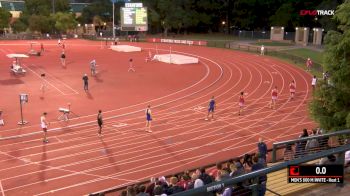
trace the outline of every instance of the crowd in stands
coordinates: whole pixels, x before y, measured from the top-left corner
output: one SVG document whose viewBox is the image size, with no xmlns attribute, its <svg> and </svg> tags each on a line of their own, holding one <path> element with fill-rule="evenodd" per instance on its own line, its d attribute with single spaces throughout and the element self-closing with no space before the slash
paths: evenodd
<svg viewBox="0 0 350 196">
<path fill-rule="evenodd" d="M 216 181 L 220 181 L 241 175 L 253 171 L 259 170 L 266 167 L 267 145 L 259 138 L 258 149 L 258 153 L 253 156 L 248 154 L 244 155 L 243 162 L 239 159 L 230 161 L 223 163 L 217 163 L 215 167 L 207 169 L 203 168 L 199 168 L 192 172 L 186 171 L 179 175 L 173 176 L 167 179 L 164 176 L 157 178 L 152 177 L 149 184 L 147 186 L 141 185 L 128 186 L 127 189 L 121 192 L 121 196 L 167 196 L 187 190 L 194 189 Z M 236 195 L 247 196 L 252 194 L 252 191 L 247 187 L 254 182 L 249 181 L 242 183 L 240 183 L 232 187 L 228 187 L 211 194 L 214 196 L 227 196 Z M 265 195 L 267 176 L 263 176 L 259 178 L 260 189 L 259 187 L 259 195 Z"/>
<path fill-rule="evenodd" d="M 158 178 L 151 177 L 149 185 L 136 185 L 127 187 L 127 189 L 121 192 L 121 196 L 165 196 L 200 187 L 216 181 L 220 181 L 245 174 L 252 171 L 256 171 L 265 168 L 267 165 L 267 157 L 268 151 L 267 146 L 264 141 L 260 137 L 257 147 L 257 153 L 252 155 L 246 153 L 241 159 L 237 159 L 222 163 L 218 163 L 213 167 L 208 169 L 200 168 L 192 172 L 186 171 L 181 174 L 175 175 L 167 179 L 163 176 Z M 301 141 L 291 144 L 286 145 L 284 150 L 283 159 L 287 161 L 326 149 L 332 147 L 329 137 L 325 137 L 321 138 L 310 138 L 309 140 Z M 237 184 L 232 187 L 228 187 L 212 194 L 214 196 L 230 196 L 234 195 L 247 196 L 252 194 L 252 190 L 248 187 L 254 182 L 250 181 Z M 303 138 L 315 136 L 322 134 L 322 129 L 315 129 L 311 130 L 303 129 L 299 138 Z M 265 195 L 266 189 L 267 175 L 260 177 L 258 181 L 259 186 L 258 191 L 258 195 L 261 196 Z M 319 160 L 319 164 L 331 164 L 336 162 L 337 158 L 335 155 L 330 155 Z M 345 164 L 350 164 L 350 151 L 347 151 L 345 157 Z M 350 144 L 350 138 L 344 142 Z"/>
</svg>

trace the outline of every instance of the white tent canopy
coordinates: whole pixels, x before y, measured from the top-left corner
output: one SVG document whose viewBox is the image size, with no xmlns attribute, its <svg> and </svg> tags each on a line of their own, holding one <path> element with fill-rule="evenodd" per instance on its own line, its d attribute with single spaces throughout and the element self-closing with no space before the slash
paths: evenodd
<svg viewBox="0 0 350 196">
<path fill-rule="evenodd" d="M 27 58 L 30 56 L 23 54 L 7 54 L 6 56 L 9 58 Z"/>
</svg>

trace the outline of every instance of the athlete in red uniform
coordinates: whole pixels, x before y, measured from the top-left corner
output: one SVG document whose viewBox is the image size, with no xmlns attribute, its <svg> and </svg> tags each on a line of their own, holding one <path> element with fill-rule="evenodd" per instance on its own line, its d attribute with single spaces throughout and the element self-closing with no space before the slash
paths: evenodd
<svg viewBox="0 0 350 196">
<path fill-rule="evenodd" d="M 245 104 L 244 96 L 244 92 L 241 92 L 239 98 L 239 110 L 238 115 L 241 115 L 242 111 L 243 113 L 244 102 Z"/>
<path fill-rule="evenodd" d="M 272 91 L 271 93 L 272 99 L 271 98 L 270 108 L 275 109 L 276 103 L 278 97 L 278 93 L 277 86 L 275 86 L 275 87 Z"/>
<path fill-rule="evenodd" d="M 295 94 L 296 88 L 296 86 L 294 80 L 292 80 L 289 86 L 290 90 L 290 99 L 293 99 Z"/>
</svg>

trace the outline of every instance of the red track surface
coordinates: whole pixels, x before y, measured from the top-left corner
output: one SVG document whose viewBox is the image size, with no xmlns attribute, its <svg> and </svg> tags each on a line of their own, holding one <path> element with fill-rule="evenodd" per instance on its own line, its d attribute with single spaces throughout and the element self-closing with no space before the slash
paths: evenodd
<svg viewBox="0 0 350 196">
<path fill-rule="evenodd" d="M 27 41 L 0 42 L 0 85 L 1 95 L 0 106 L 4 113 L 6 126 L 0 128 L 1 138 L 15 137 L 0 141 L 0 193 L 2 187 L 5 195 L 80 195 L 98 191 L 111 187 L 136 182 L 152 176 L 164 175 L 238 156 L 248 152 L 255 151 L 258 138 L 263 137 L 270 147 L 273 142 L 297 137 L 303 127 L 310 128 L 316 125 L 307 117 L 307 103 L 310 97 L 310 75 L 293 66 L 272 58 L 223 49 L 177 45 L 171 45 L 173 52 L 196 56 L 201 60 L 198 65 L 173 65 L 157 62 L 144 63 L 148 50 L 138 53 L 119 53 L 106 49 L 101 49 L 100 42 L 76 40 L 67 40 L 67 69 L 62 68 L 59 61 L 60 49 L 55 41 L 44 41 L 46 50 L 43 57 L 32 57 L 22 60 L 29 72 L 23 77 L 17 77 L 8 73 L 11 60 L 4 55 L 8 53 L 25 53 L 30 49 Z M 82 75 L 89 72 L 89 63 L 94 57 L 97 61 L 99 73 L 97 78 L 90 77 L 90 93 L 84 93 L 82 86 Z M 40 113 L 47 111 L 51 122 L 48 145 L 42 143 L 39 122 Z M 20 128 L 15 124 L 20 120 L 18 94 L 24 92 L 29 93 L 29 103 L 24 105 L 24 116 L 30 123 L 26 126 Z M 58 108 L 65 107 L 68 102 L 72 104 L 71 110 L 77 115 L 67 123 L 57 122 Z M 217 101 L 216 121 L 204 121 L 208 100 L 214 95 Z M 152 126 L 153 133 L 144 132 L 145 120 L 144 110 L 148 103 L 152 105 L 154 120 Z M 267 108 L 271 90 L 276 84 L 279 88 L 280 94 L 276 111 Z M 97 137 L 96 115 L 98 109 L 102 109 L 105 121 L 102 138 Z M 246 107 L 243 116 L 238 116 L 238 94 L 242 91 L 246 92 Z M 40 89 L 40 78 L 38 74 L 46 72 L 49 88 L 42 99 Z M 288 101 L 290 80 L 296 80 L 297 92 L 295 100 Z M 133 58 L 137 73 L 127 73 L 129 58 Z M 134 45 L 149 48 L 155 53 L 156 45 L 145 43 L 130 43 Z M 159 53 L 168 53 L 169 45 L 158 44 Z"/>
</svg>

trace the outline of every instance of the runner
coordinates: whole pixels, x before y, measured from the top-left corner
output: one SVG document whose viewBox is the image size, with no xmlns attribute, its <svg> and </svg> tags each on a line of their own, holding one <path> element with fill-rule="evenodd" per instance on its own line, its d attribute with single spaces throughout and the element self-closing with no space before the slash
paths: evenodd
<svg viewBox="0 0 350 196">
<path fill-rule="evenodd" d="M 96 60 L 95 59 L 91 61 L 90 64 L 91 76 L 95 76 L 96 74 Z"/>
<path fill-rule="evenodd" d="M 43 141 L 44 143 L 48 143 L 47 134 L 47 128 L 49 124 L 50 123 L 46 120 L 46 116 L 47 114 L 45 111 L 40 118 L 40 121 L 41 127 L 43 130 L 44 136 Z"/>
<path fill-rule="evenodd" d="M 65 63 L 66 56 L 64 51 L 63 51 L 60 57 L 61 63 L 63 67 L 66 67 L 66 61 Z"/>
<path fill-rule="evenodd" d="M 61 39 L 58 39 L 58 46 L 61 47 Z"/>
<path fill-rule="evenodd" d="M 150 132 L 152 132 L 151 129 L 151 123 L 152 119 L 151 108 L 150 110 L 151 106 L 149 104 L 145 112 L 146 114 L 146 132 L 152 133 Z"/>
<path fill-rule="evenodd" d="M 40 44 L 41 49 L 41 53 L 43 53 L 45 51 L 43 43 Z"/>
<path fill-rule="evenodd" d="M 101 137 L 102 135 L 102 124 L 103 126 L 102 111 L 100 110 L 98 111 L 97 122 L 99 127 L 98 136 Z"/>
<path fill-rule="evenodd" d="M 43 73 L 39 76 L 41 76 L 41 83 L 40 90 L 42 93 L 42 98 L 44 94 L 47 87 L 45 78 L 46 74 L 44 73 Z"/>
<path fill-rule="evenodd" d="M 317 78 L 315 74 L 313 78 L 312 77 L 312 82 L 311 83 L 313 91 L 315 90 L 317 82 Z"/>
<path fill-rule="evenodd" d="M 272 90 L 271 95 L 272 97 L 271 102 L 269 107 L 272 109 L 273 109 L 277 108 L 274 106 L 276 106 L 276 102 L 278 97 L 278 93 L 277 86 L 274 86 L 276 87 Z"/>
<path fill-rule="evenodd" d="M 244 102 L 245 104 L 244 96 L 244 92 L 241 92 L 239 98 L 239 110 L 238 115 L 241 115 L 242 111 L 243 113 Z"/>
<path fill-rule="evenodd" d="M 290 90 L 290 99 L 293 99 L 296 91 L 296 87 L 295 82 L 296 81 L 292 80 L 289 86 Z"/>
<path fill-rule="evenodd" d="M 133 60 L 131 57 L 129 60 L 129 67 L 128 72 L 132 71 L 135 72 L 135 70 L 133 64 Z"/>
<path fill-rule="evenodd" d="M 209 116 L 211 112 L 212 115 L 212 121 L 214 118 L 214 110 L 216 109 L 216 105 L 215 100 L 213 95 L 211 99 L 212 100 L 210 100 L 208 108 L 208 112 L 207 116 L 205 120 L 209 120 Z"/>
</svg>

